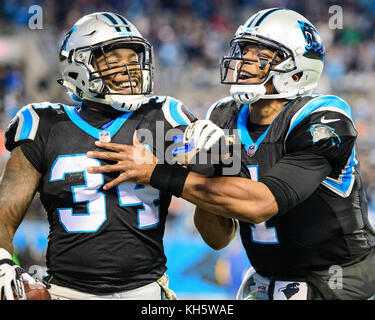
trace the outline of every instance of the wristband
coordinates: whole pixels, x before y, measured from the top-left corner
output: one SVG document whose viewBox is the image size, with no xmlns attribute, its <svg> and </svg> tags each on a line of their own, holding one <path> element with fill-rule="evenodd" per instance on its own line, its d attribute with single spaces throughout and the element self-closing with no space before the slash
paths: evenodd
<svg viewBox="0 0 375 320">
<path fill-rule="evenodd" d="M 15 266 L 16 264 L 13 260 L 9 259 L 1 259 L 0 261 L 0 265 L 5 264 L 12 265 L 10 266 Z"/>
<path fill-rule="evenodd" d="M 151 176 L 150 181 L 150 185 L 155 188 L 160 190 L 160 191 L 168 193 L 173 195 L 177 197 L 180 197 L 188 174 L 190 170 L 181 166 L 182 165 L 176 164 L 171 165 L 169 164 L 157 164 Z"/>
</svg>

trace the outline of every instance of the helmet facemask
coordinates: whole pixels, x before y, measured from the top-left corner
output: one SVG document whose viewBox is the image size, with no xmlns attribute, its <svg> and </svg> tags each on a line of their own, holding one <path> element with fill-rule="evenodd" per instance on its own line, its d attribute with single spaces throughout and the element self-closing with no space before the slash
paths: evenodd
<svg viewBox="0 0 375 320">
<path fill-rule="evenodd" d="M 137 42 L 129 43 L 129 41 L 123 42 L 117 40 L 112 43 L 97 46 L 91 48 L 92 52 L 90 65 L 95 69 L 90 71 L 90 83 L 94 84 L 98 83 L 102 84 L 100 91 L 95 91 L 97 90 L 94 85 L 89 90 L 100 94 L 145 95 L 152 93 L 152 74 L 153 70 L 150 51 L 151 51 L 151 47 L 147 47 L 147 45 L 138 43 Z M 137 58 L 133 61 L 126 64 L 121 64 L 117 62 L 112 62 L 110 57 L 111 51 L 117 49 L 130 49 L 135 51 Z M 130 81 L 127 81 L 127 88 L 129 92 L 124 93 L 121 87 L 117 89 L 109 84 L 113 84 L 113 80 L 117 74 L 123 75 Z M 102 63 L 100 65 L 97 59 L 101 59 Z"/>
<path fill-rule="evenodd" d="M 274 75 L 278 74 L 289 73 L 297 69 L 292 51 L 280 44 L 260 36 L 247 35 L 244 37 L 237 37 L 231 41 L 231 54 L 222 58 L 220 71 L 221 75 L 221 84 L 232 84 L 231 93 L 235 92 L 234 97 L 242 103 L 249 103 L 254 102 L 261 98 L 268 99 L 276 98 L 277 92 L 273 94 L 266 94 L 266 90 L 265 85 Z M 245 58 L 247 49 L 250 46 L 256 52 L 260 52 L 253 58 Z M 246 70 L 251 63 L 257 65 L 257 72 L 250 73 Z"/>
<path fill-rule="evenodd" d="M 153 72 L 152 49 L 150 44 L 142 38 L 134 37 L 124 37 L 115 39 L 90 46 L 77 48 L 66 58 L 72 60 L 78 65 L 82 65 L 86 71 L 85 79 L 80 79 L 79 74 L 69 73 L 70 82 L 75 82 L 76 92 L 73 92 L 74 96 L 100 103 L 109 104 L 114 108 L 121 111 L 134 111 L 141 105 L 146 95 L 151 94 L 153 89 Z M 137 56 L 137 61 L 125 64 L 117 62 L 112 62 L 110 58 L 111 52 L 116 49 L 133 49 Z M 122 89 L 116 90 L 109 79 L 115 79 L 117 74 L 125 75 L 127 79 L 128 92 L 124 93 Z M 98 59 L 103 62 L 100 64 Z"/>
<path fill-rule="evenodd" d="M 231 52 L 229 56 L 223 56 L 221 63 L 221 84 L 250 85 L 257 85 L 265 83 L 270 78 L 270 74 L 277 72 L 280 73 L 287 73 L 296 69 L 293 56 L 290 50 L 278 44 L 261 39 L 259 36 L 253 39 L 247 37 L 245 38 L 236 38 L 231 41 Z M 246 75 L 242 73 L 244 65 L 252 63 L 258 64 L 259 71 L 267 70 L 266 72 L 259 81 L 245 81 Z M 249 45 L 251 46 L 260 52 L 265 49 L 272 52 L 272 56 L 267 56 L 261 53 L 259 55 L 256 59 L 245 58 L 246 53 L 245 50 Z M 287 61 L 292 61 L 291 66 L 285 67 Z M 259 75 L 248 75 L 248 78 L 255 78 Z"/>
</svg>

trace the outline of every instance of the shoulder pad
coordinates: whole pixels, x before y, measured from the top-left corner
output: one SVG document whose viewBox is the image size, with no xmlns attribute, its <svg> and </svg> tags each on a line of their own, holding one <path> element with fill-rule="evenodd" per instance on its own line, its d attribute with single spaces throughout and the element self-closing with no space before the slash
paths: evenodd
<svg viewBox="0 0 375 320">
<path fill-rule="evenodd" d="M 320 112 L 329 111 L 333 112 L 337 112 L 341 114 L 347 118 L 353 123 L 352 115 L 352 111 L 349 105 L 342 99 L 336 96 L 330 95 L 322 95 L 324 96 L 319 96 L 313 99 L 308 102 L 301 108 L 295 113 L 290 122 L 287 137 L 291 131 L 300 123 L 309 116 L 315 113 Z"/>
<path fill-rule="evenodd" d="M 16 129 L 14 138 L 14 142 L 16 142 L 27 139 L 34 140 L 39 124 L 40 117 L 35 110 L 32 105 L 28 104 L 30 105 L 25 106 L 18 111 L 16 115 L 11 121 L 7 129 L 7 131 L 16 125 Z"/>
<path fill-rule="evenodd" d="M 164 102 L 163 103 L 162 109 L 164 116 L 165 119 L 169 122 L 172 127 L 176 127 L 182 125 L 187 125 L 191 123 L 191 114 L 186 109 L 183 105 L 182 102 L 172 97 L 168 96 L 166 97 L 158 97 L 158 99 L 161 98 L 165 98 Z"/>
<path fill-rule="evenodd" d="M 40 123 L 41 119 L 46 112 L 50 113 L 49 109 L 54 112 L 61 109 L 61 105 L 47 102 L 43 102 L 41 103 L 30 104 L 21 108 L 10 122 L 6 130 L 5 137 L 6 140 L 5 143 L 8 150 L 11 150 L 21 142 L 25 140 L 34 140 L 36 136 Z M 49 121 L 44 121 L 47 123 Z"/>
<path fill-rule="evenodd" d="M 220 106 L 222 106 L 233 103 L 234 101 L 234 99 L 230 96 L 223 98 L 212 104 L 209 108 L 204 119 L 209 120 L 210 116 L 214 109 Z"/>
<path fill-rule="evenodd" d="M 235 100 L 231 96 L 226 98 L 222 99 L 217 102 L 211 106 L 206 115 L 206 119 L 210 120 L 220 127 L 224 129 L 225 128 L 227 129 L 232 128 L 240 110 Z"/>
</svg>

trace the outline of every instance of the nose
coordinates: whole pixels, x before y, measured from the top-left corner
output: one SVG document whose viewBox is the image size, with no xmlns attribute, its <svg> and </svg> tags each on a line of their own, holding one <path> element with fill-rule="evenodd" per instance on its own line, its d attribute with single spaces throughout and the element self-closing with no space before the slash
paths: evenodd
<svg viewBox="0 0 375 320">
<path fill-rule="evenodd" d="M 124 75 L 126 76 L 135 74 L 137 71 L 137 67 L 135 66 L 130 65 L 126 64 L 125 64 L 121 67 L 121 71 L 123 71 L 119 74 Z"/>
</svg>

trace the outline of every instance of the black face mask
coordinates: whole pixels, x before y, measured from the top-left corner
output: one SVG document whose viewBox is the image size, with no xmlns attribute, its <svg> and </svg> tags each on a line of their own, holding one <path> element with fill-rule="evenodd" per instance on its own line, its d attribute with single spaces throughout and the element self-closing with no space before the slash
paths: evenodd
<svg viewBox="0 0 375 320">
<path fill-rule="evenodd" d="M 289 50 L 281 46 L 273 45 L 268 45 L 260 41 L 251 40 L 244 38 L 233 39 L 231 43 L 231 54 L 223 57 L 220 65 L 221 83 L 226 84 L 253 85 L 263 84 L 269 78 L 269 74 L 271 71 L 280 72 L 289 72 L 296 69 L 295 65 L 291 68 L 287 70 L 278 69 L 278 67 L 281 63 L 290 58 L 293 60 L 293 56 Z M 253 75 L 243 71 L 243 65 L 252 63 L 257 63 L 259 70 L 268 70 L 259 81 L 248 83 L 240 80 L 244 80 L 257 77 L 259 75 Z M 260 53 L 258 57 L 250 59 L 244 58 L 247 48 L 249 45 Z M 266 50 L 265 49 L 272 52 L 272 58 L 261 54 L 262 50 Z"/>
</svg>

